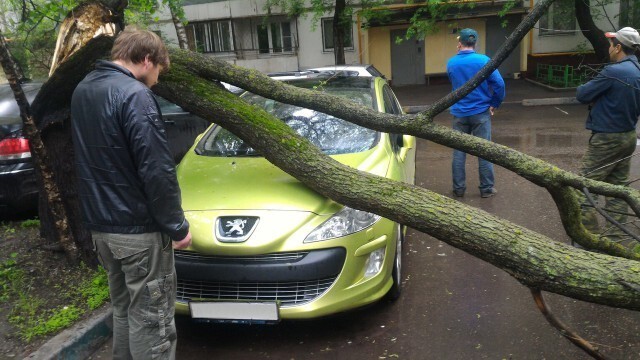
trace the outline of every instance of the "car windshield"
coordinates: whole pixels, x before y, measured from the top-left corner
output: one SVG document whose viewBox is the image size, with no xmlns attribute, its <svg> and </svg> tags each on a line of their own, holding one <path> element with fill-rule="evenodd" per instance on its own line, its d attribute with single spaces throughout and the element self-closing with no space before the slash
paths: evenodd
<svg viewBox="0 0 640 360">
<path fill-rule="evenodd" d="M 17 123 L 21 124 L 22 122 L 20 116 L 20 109 L 15 99 L 13 91 L 8 84 L 0 85 L 0 124 L 3 125 Z M 33 101 L 42 84 L 38 83 L 27 83 L 23 84 L 20 84 L 29 102 Z"/>
<path fill-rule="evenodd" d="M 379 136 L 377 131 L 365 128 L 336 117 L 309 109 L 282 103 L 248 92 L 243 98 L 249 103 L 259 106 L 282 121 L 293 129 L 301 136 L 309 140 L 326 154 L 331 155 L 361 152 L 369 149 L 377 143 Z M 196 152 L 201 155 L 212 156 L 256 156 L 260 154 L 230 132 L 220 126 L 216 126 L 206 135 L 199 144 Z M 323 91 L 332 94 L 345 97 L 363 106 L 374 107 L 374 101 L 371 94 L 370 82 L 366 81 L 367 87 L 357 87 L 341 86 L 337 87 L 323 86 Z M 312 82 L 307 81 L 303 83 L 295 83 L 296 86 L 303 86 Z"/>
</svg>

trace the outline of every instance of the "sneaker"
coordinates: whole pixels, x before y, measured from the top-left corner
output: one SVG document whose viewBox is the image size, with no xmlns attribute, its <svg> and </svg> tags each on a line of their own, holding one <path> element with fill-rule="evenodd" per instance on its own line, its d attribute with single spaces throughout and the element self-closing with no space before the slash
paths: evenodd
<svg viewBox="0 0 640 360">
<path fill-rule="evenodd" d="M 481 190 L 481 198 L 488 198 L 494 196 L 496 193 L 497 195 L 497 190 L 495 188 L 491 188 L 490 190 L 483 192 Z"/>
<path fill-rule="evenodd" d="M 457 197 L 463 197 L 465 192 L 464 190 L 453 190 L 453 194 Z"/>
</svg>

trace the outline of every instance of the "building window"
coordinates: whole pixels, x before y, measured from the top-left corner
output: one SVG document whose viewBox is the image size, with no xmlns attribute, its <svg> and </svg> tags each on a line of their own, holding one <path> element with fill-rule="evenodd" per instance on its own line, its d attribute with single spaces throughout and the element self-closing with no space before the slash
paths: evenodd
<svg viewBox="0 0 640 360">
<path fill-rule="evenodd" d="M 574 0 L 557 0 L 540 19 L 539 24 L 539 35 L 549 36 L 548 35 L 570 34 L 574 34 L 576 29 L 576 18 L 575 13 Z"/>
<path fill-rule="evenodd" d="M 323 18 L 322 21 L 323 47 L 324 51 L 333 51 L 334 47 L 333 30 L 333 18 Z M 353 37 L 352 35 L 353 31 L 353 27 L 351 21 L 345 30 L 344 49 L 353 49 Z"/>
<path fill-rule="evenodd" d="M 189 48 L 194 51 L 205 53 L 232 52 L 234 49 L 233 43 L 231 22 L 228 20 L 223 21 L 215 21 L 191 23 L 185 27 Z"/>
<path fill-rule="evenodd" d="M 257 25 L 257 32 L 259 51 L 260 54 L 276 53 L 289 53 L 293 51 L 293 38 L 291 28 L 291 23 L 287 21 L 283 22 L 272 22 L 265 24 L 261 24 Z"/>
</svg>

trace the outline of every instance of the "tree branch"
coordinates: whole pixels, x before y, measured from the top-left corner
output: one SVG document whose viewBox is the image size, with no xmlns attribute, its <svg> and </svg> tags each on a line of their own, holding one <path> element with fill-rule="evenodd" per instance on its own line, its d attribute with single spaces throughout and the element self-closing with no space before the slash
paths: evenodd
<svg viewBox="0 0 640 360">
<path fill-rule="evenodd" d="M 346 99 L 316 91 L 298 88 L 271 79 L 258 71 L 240 68 L 217 59 L 175 49 L 172 53 L 172 63 L 189 69 L 194 74 L 210 80 L 221 80 L 238 86 L 257 94 L 286 103 L 293 104 L 317 110 L 346 120 L 362 126 L 384 132 L 409 134 L 480 157 L 514 172 L 537 185 L 550 189 L 566 186 L 582 190 L 585 186 L 593 193 L 611 197 L 617 197 L 626 200 L 636 214 L 640 214 L 640 192 L 628 187 L 614 185 L 585 178 L 561 169 L 554 165 L 499 144 L 452 130 L 447 127 L 436 124 L 426 115 L 417 116 L 405 115 L 400 116 L 378 112 L 358 105 Z M 594 246 L 599 250 L 606 251 L 613 247 L 606 244 L 608 240 L 596 241 L 584 231 L 566 231 L 575 241 L 586 247 Z M 640 255 L 625 249 L 621 249 L 615 254 L 629 258 L 640 259 Z M 578 203 L 569 202 L 567 206 L 574 206 Z M 174 101 L 181 106 L 180 98 Z M 579 223 L 571 226 L 583 226 Z"/>
<path fill-rule="evenodd" d="M 186 66 L 174 55 L 172 68 L 154 88 L 157 93 L 188 111 L 226 128 L 260 151 L 266 159 L 320 193 L 340 203 L 354 208 L 372 212 L 431 235 L 502 269 L 527 286 L 591 302 L 632 309 L 640 309 L 640 297 L 633 287 L 640 286 L 640 269 L 635 261 L 580 250 L 552 240 L 542 235 L 446 197 L 418 187 L 392 181 L 350 168 L 324 155 L 310 142 L 300 137 L 287 126 L 264 111 L 248 104 L 228 92 L 218 89 L 212 81 L 207 81 L 190 72 L 194 65 Z M 318 99 L 319 91 L 311 95 Z"/>
<path fill-rule="evenodd" d="M 558 330 L 561 334 L 575 345 L 586 352 L 588 354 L 595 359 L 605 360 L 608 358 L 602 354 L 592 345 L 589 342 L 572 331 L 563 323 L 552 314 L 551 310 L 547 305 L 540 290 L 536 289 L 530 289 L 537 307 L 552 326 Z"/>
</svg>

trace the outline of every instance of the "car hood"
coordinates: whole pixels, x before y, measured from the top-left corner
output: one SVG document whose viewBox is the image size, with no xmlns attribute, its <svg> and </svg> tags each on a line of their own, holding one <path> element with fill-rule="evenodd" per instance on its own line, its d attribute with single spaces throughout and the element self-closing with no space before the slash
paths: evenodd
<svg viewBox="0 0 640 360">
<path fill-rule="evenodd" d="M 191 150 L 178 166 L 178 175 L 182 196 L 182 206 L 185 211 L 222 210 L 271 210 L 312 212 L 319 215 L 335 213 L 339 207 L 332 201 L 316 192 L 278 168 L 262 157 L 213 157 L 197 155 Z M 380 142 L 377 146 L 364 152 L 330 156 L 336 160 L 346 165 L 381 176 L 386 174 L 389 163 L 389 155 Z"/>
</svg>

